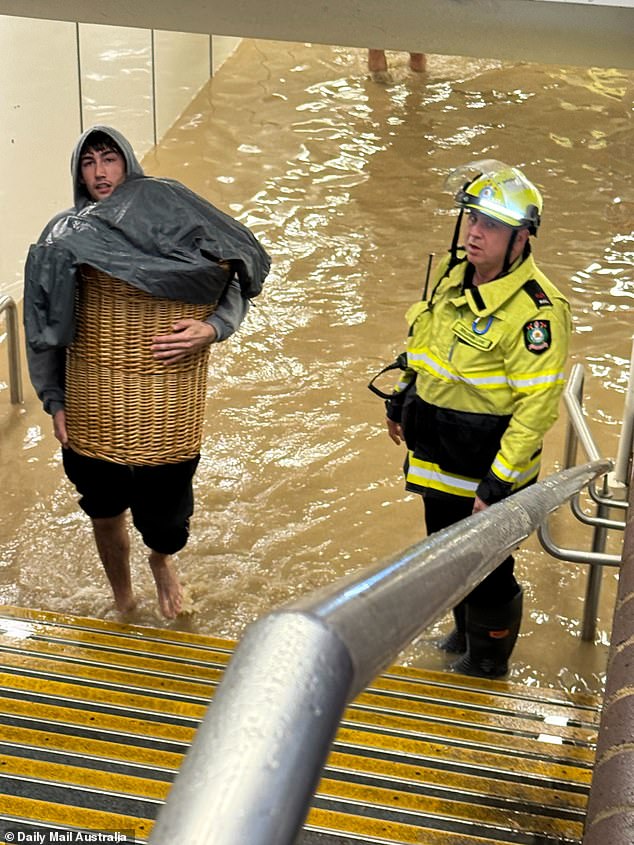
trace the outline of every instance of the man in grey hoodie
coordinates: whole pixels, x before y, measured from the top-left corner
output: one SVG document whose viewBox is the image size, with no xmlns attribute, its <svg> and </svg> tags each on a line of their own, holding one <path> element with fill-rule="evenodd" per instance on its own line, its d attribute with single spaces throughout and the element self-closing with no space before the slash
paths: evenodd
<svg viewBox="0 0 634 845">
<path fill-rule="evenodd" d="M 95 126 L 81 134 L 71 157 L 75 207 L 55 216 L 44 229 L 37 244 L 32 247 L 27 262 L 25 293 L 25 326 L 30 377 L 46 412 L 52 416 L 55 436 L 61 442 L 65 472 L 81 494 L 80 505 L 91 519 L 97 548 L 119 611 L 127 613 L 136 606 L 129 566 L 130 543 L 125 512 L 131 507 L 133 519 L 150 551 L 149 562 L 155 580 L 160 608 L 166 618 L 175 618 L 183 608 L 183 590 L 170 557 L 187 543 L 190 517 L 193 512 L 193 477 L 199 459 L 155 467 L 131 467 L 79 454 L 70 448 L 64 406 L 65 363 L 67 338 L 53 340 L 61 311 L 72 311 L 67 304 L 56 305 L 55 289 L 45 277 L 50 261 L 37 261 L 43 251 L 56 245 L 95 205 L 112 196 L 128 180 L 147 179 L 128 141 L 119 131 L 107 126 Z M 224 287 L 215 311 L 207 320 L 181 319 L 172 326 L 172 332 L 152 339 L 152 356 L 169 365 L 208 344 L 225 340 L 239 327 L 249 307 L 248 290 L 235 273 Z M 268 256 L 245 227 L 210 206 L 213 221 L 245 241 L 247 254 L 254 255 L 259 284 L 269 270 Z M 44 288 L 58 314 L 42 313 L 41 301 L 35 288 Z M 195 202 L 203 202 L 202 216 L 208 213 L 207 203 L 188 192 Z M 187 192 L 183 185 L 166 180 L 158 181 Z M 72 322 L 72 314 L 63 314 L 63 321 Z M 36 329 L 44 324 L 43 333 Z"/>
</svg>

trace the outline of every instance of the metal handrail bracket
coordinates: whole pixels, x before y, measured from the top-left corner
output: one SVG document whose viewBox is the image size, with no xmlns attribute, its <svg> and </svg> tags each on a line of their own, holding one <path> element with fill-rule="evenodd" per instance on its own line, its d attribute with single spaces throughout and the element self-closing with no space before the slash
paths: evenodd
<svg viewBox="0 0 634 845">
<path fill-rule="evenodd" d="M 390 664 L 415 637 L 469 593 L 492 570 L 555 509 L 612 466 L 604 460 L 565 470 L 424 540 L 388 562 L 354 574 L 270 614 L 249 626 L 229 665 L 149 838 L 152 845 L 182 842 L 193 845 L 288 845 L 296 841 L 345 706 Z"/>
<path fill-rule="evenodd" d="M 586 525 L 615 530 L 624 531 L 626 526 L 625 520 L 618 520 L 589 515 L 583 509 L 580 503 L 580 496 L 577 495 L 571 499 L 571 509 L 576 519 Z"/>
<path fill-rule="evenodd" d="M 0 299 L 0 314 L 6 312 L 10 392 L 11 404 L 21 404 L 23 400 L 23 394 L 19 347 L 19 325 L 16 304 L 10 296 L 2 295 Z"/>
</svg>

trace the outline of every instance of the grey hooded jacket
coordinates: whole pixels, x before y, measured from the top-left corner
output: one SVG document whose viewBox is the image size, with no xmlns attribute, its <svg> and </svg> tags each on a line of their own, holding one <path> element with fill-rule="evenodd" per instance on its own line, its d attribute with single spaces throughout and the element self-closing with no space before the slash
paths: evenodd
<svg viewBox="0 0 634 845">
<path fill-rule="evenodd" d="M 218 302 L 215 313 L 207 320 L 216 330 L 217 340 L 224 340 L 234 332 L 246 315 L 249 297 L 257 294 L 270 266 L 269 258 L 249 230 L 174 180 L 146 178 L 127 139 L 116 130 L 106 126 L 93 126 L 81 135 L 70 158 L 75 206 L 53 217 L 29 252 L 25 274 L 24 314 L 28 364 L 32 383 L 47 412 L 53 414 L 64 406 L 65 347 L 72 341 L 75 270 L 84 262 L 156 295 L 193 302 Z M 80 152 L 86 138 L 94 131 L 103 131 L 118 144 L 126 161 L 126 181 L 105 199 L 94 203 L 80 177 Z M 227 285 L 226 272 L 218 270 L 218 259 L 228 260 L 235 273 Z"/>
</svg>

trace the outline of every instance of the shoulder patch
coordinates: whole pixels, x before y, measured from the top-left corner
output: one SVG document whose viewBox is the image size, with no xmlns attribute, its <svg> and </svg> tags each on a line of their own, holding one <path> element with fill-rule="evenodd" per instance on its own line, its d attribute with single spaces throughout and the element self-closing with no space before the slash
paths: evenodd
<svg viewBox="0 0 634 845">
<path fill-rule="evenodd" d="M 538 308 L 541 308 L 547 306 L 552 306 L 552 303 L 548 296 L 538 282 L 534 279 L 529 279 L 523 286 L 523 288 L 533 301 Z"/>
<path fill-rule="evenodd" d="M 550 321 L 544 320 L 533 320 L 525 324 L 523 331 L 524 333 L 524 340 L 527 350 L 535 354 L 541 354 L 549 349 L 551 345 L 551 338 Z"/>
</svg>

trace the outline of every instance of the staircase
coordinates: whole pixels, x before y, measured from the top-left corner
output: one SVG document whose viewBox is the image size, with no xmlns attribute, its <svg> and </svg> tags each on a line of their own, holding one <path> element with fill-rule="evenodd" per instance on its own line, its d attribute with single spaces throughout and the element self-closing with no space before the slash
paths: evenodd
<svg viewBox="0 0 634 845">
<path fill-rule="evenodd" d="M 393 666 L 347 708 L 304 828 L 301 845 L 358 845 L 362 843 L 418 843 L 422 845 L 546 845 L 580 843 L 598 724 L 598 700 L 586 695 L 567 695 L 445 673 Z M 146 842 L 162 802 L 234 648 L 234 642 L 199 635 L 139 627 L 11 607 L 0 607 L 0 833 L 2 842 L 80 841 L 73 833 L 37 840 L 36 833 L 107 831 L 109 838 L 100 841 Z"/>
</svg>

